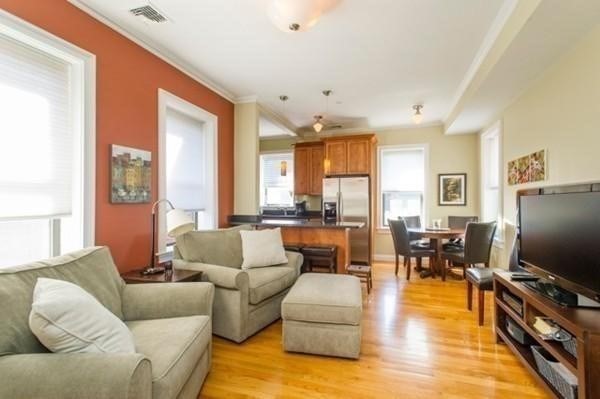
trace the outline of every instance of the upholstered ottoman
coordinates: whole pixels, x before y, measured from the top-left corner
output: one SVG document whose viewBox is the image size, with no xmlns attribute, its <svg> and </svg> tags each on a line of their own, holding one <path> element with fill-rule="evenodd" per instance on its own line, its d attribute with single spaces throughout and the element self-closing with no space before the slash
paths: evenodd
<svg viewBox="0 0 600 399">
<path fill-rule="evenodd" d="M 283 348 L 287 351 L 358 359 L 360 353 L 361 339 L 362 298 L 360 281 L 356 276 L 314 273 L 305 273 L 299 277 L 282 302 L 283 336 Z"/>
</svg>

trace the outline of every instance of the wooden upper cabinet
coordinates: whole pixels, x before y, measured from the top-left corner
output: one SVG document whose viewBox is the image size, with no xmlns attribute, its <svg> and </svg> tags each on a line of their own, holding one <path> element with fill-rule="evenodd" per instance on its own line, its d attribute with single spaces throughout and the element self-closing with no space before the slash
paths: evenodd
<svg viewBox="0 0 600 399">
<path fill-rule="evenodd" d="M 324 175 L 324 170 L 323 168 L 325 156 L 325 151 L 323 146 L 317 146 L 311 148 L 311 163 L 310 195 L 322 195 L 322 182 Z"/>
<path fill-rule="evenodd" d="M 338 175 L 351 175 L 364 174 L 369 175 L 373 173 L 375 135 L 359 135 L 357 136 L 337 137 L 325 139 L 325 151 L 326 167 L 325 174 L 333 176 Z"/>
<path fill-rule="evenodd" d="M 310 190 L 310 178 L 311 174 L 310 169 L 310 148 L 306 147 L 295 148 L 294 153 L 294 193 L 299 195 L 308 194 Z"/>
<path fill-rule="evenodd" d="M 347 174 L 347 159 L 348 161 L 347 143 L 344 141 L 328 141 L 325 145 L 326 158 L 328 162 L 328 170 L 326 170 L 326 175 L 342 175 Z"/>
<path fill-rule="evenodd" d="M 371 164 L 370 160 L 371 156 L 371 141 L 368 139 L 351 139 L 347 141 L 347 151 L 348 155 L 347 166 L 347 174 L 369 174 L 371 170 Z"/>
</svg>

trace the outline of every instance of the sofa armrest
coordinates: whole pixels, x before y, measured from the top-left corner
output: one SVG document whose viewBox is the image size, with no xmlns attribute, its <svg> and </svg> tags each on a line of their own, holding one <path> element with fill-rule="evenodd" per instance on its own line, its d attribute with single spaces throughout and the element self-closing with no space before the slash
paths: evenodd
<svg viewBox="0 0 600 399">
<path fill-rule="evenodd" d="M 122 292 L 123 306 L 123 312 L 125 320 L 142 320 L 189 316 L 196 315 L 212 315 L 212 309 L 214 294 L 214 284 L 203 282 L 175 283 L 139 284 L 127 284 Z"/>
<path fill-rule="evenodd" d="M 301 273 L 301 269 L 304 261 L 303 256 L 302 254 L 297 252 L 291 251 L 286 251 L 286 255 L 288 259 L 288 267 L 291 267 L 295 269 L 298 277 Z"/>
<path fill-rule="evenodd" d="M 24 399 L 29 398 L 62 399 L 97 398 L 102 399 L 143 399 L 152 397 L 152 374 L 150 361 L 141 354 L 72 353 L 62 354 L 52 353 L 7 355 L 0 357 L 0 374 L 2 378 L 0 385 L 0 398 Z"/>
<path fill-rule="evenodd" d="M 180 269 L 203 271 L 202 280 L 212 282 L 215 286 L 229 289 L 242 290 L 247 290 L 249 285 L 249 279 L 247 274 L 244 270 L 228 267 L 195 262 L 188 262 L 184 260 L 179 260 L 175 259 L 173 262 L 173 268 Z"/>
</svg>

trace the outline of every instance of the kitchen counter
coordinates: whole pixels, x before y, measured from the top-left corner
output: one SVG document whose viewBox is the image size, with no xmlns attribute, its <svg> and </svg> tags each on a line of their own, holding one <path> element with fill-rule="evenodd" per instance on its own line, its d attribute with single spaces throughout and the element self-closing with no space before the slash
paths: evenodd
<svg viewBox="0 0 600 399">
<path fill-rule="evenodd" d="M 243 216 L 230 216 L 229 221 L 230 225 L 237 225 L 248 224 L 263 227 L 290 227 L 307 228 L 330 229 L 355 229 L 363 227 L 366 224 L 358 222 L 324 222 L 321 220 L 310 219 L 270 218 L 262 218 L 259 216 Z"/>
<path fill-rule="evenodd" d="M 350 263 L 350 231 L 354 229 L 360 229 L 366 225 L 361 222 L 338 222 L 326 223 L 319 219 L 294 219 L 284 218 L 280 219 L 266 218 L 256 215 L 233 215 L 229 217 L 229 224 L 233 226 L 237 225 L 248 224 L 255 226 L 258 229 L 277 227 L 281 228 L 282 239 L 285 244 L 324 245 L 335 245 L 337 248 L 337 257 L 336 261 L 337 273 L 346 273 L 346 268 Z"/>
</svg>

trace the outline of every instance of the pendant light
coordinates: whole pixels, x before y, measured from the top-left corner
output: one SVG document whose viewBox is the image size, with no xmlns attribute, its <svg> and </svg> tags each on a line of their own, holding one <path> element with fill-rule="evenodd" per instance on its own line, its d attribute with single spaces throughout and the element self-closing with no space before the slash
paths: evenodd
<svg viewBox="0 0 600 399">
<path fill-rule="evenodd" d="M 321 115 L 316 115 L 314 116 L 315 122 L 312 126 L 316 133 L 320 133 L 324 126 L 322 122 L 321 123 L 322 117 Z"/>
<path fill-rule="evenodd" d="M 412 118 L 414 123 L 416 124 L 420 124 L 421 123 L 423 119 L 423 114 L 422 116 L 421 110 L 423 107 L 423 105 L 419 104 L 417 104 L 412 107 L 415 111 L 415 112 Z"/>
</svg>

